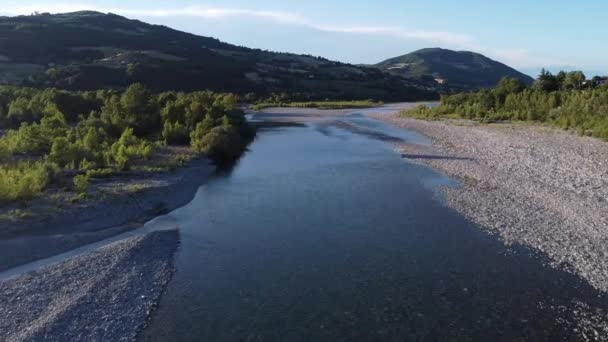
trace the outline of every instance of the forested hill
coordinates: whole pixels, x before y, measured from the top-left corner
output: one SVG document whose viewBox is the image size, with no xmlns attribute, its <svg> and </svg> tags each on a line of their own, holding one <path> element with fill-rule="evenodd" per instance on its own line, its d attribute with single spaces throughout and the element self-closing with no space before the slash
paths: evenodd
<svg viewBox="0 0 608 342">
<path fill-rule="evenodd" d="M 385 71 L 401 76 L 425 79 L 436 79 L 445 81 L 446 87 L 459 90 L 468 90 L 482 88 L 488 88 L 496 86 L 503 77 L 515 78 L 528 85 L 532 84 L 534 79 L 508 66 L 477 53 L 465 51 L 455 51 L 437 48 L 429 48 L 416 51 L 402 56 L 389 59 L 378 64 L 376 66 Z"/>
<path fill-rule="evenodd" d="M 273 93 L 286 93 L 302 99 L 349 99 L 408 100 L 427 99 L 437 97 L 433 84 L 410 80 L 386 73 L 376 68 L 350 65 L 310 56 L 270 52 L 231 45 L 215 39 L 182 32 L 163 26 L 153 25 L 112 14 L 85 11 L 63 14 L 43 14 L 13 17 L 0 17 L 0 83 L 44 87 L 55 87 L 74 90 L 113 88 L 123 89 L 131 83 L 140 82 L 157 91 L 170 90 L 182 90 L 186 91 L 206 89 L 244 94 L 253 92 L 263 97 Z"/>
</svg>

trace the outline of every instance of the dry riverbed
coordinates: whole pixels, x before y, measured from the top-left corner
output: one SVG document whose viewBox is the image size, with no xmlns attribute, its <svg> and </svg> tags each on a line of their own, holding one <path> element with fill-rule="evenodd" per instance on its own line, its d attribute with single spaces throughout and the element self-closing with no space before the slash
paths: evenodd
<svg viewBox="0 0 608 342">
<path fill-rule="evenodd" d="M 497 234 L 507 243 L 518 243 L 533 247 L 548 256 L 554 266 L 566 269 L 584 278 L 596 288 L 602 291 L 608 291 L 608 143 L 595 139 L 577 136 L 561 130 L 520 124 L 503 124 L 479 125 L 466 121 L 424 121 L 398 117 L 394 114 L 375 114 L 371 116 L 404 128 L 422 133 L 433 141 L 432 146 L 399 142 L 398 146 L 404 158 L 428 165 L 462 181 L 462 187 L 445 189 L 449 205 L 491 232 Z"/>
<path fill-rule="evenodd" d="M 103 247 L 91 253 L 71 258 L 59 264 L 46 267 L 0 283 L 0 340 L 8 342 L 25 341 L 132 341 L 144 326 L 173 272 L 173 256 L 180 240 L 177 230 L 153 232 L 147 235 L 134 237 Z"/>
<path fill-rule="evenodd" d="M 178 226 L 170 222 L 157 222 L 144 229 L 140 229 L 146 221 L 184 205 L 192 199 L 200 185 L 205 183 L 215 168 L 207 158 L 194 158 L 181 167 L 169 172 L 136 172 L 93 181 L 89 195 L 85 200 L 58 207 L 52 192 L 28 204 L 35 215 L 14 221 L 4 220 L 0 225 L 0 272 L 0 299 L 0 341 L 133 341 L 138 333 L 143 328 L 173 272 L 173 257 L 179 242 Z M 41 259 L 31 264 L 26 263 Z"/>
</svg>

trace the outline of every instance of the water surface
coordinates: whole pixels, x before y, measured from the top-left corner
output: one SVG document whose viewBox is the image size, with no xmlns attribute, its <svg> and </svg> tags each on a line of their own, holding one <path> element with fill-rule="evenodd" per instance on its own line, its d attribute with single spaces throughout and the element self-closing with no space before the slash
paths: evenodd
<svg viewBox="0 0 608 342">
<path fill-rule="evenodd" d="M 450 181 L 427 168 L 404 161 L 392 148 L 391 141 L 395 139 L 426 143 L 422 136 L 392 128 L 362 115 L 356 114 L 297 127 L 264 130 L 231 172 L 220 173 L 200 189 L 190 204 L 169 215 L 181 228 L 181 246 L 176 256 L 176 272 L 149 327 L 140 338 L 148 341 L 362 341 L 577 340 L 575 311 L 584 303 L 591 309 L 606 309 L 606 299 L 576 277 L 545 267 L 541 259 L 521 248 L 510 249 L 438 201 L 432 189 Z"/>
</svg>

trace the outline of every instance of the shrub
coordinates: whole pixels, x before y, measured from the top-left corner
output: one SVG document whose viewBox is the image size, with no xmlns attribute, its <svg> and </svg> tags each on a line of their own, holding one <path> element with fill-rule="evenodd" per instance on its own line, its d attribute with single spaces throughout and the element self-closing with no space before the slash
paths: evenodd
<svg viewBox="0 0 608 342">
<path fill-rule="evenodd" d="M 208 115 L 204 120 L 198 123 L 195 128 L 191 133 L 190 138 L 191 144 L 195 149 L 199 149 L 198 146 L 200 142 L 204 137 L 208 133 L 214 128 L 214 120 Z"/>
<path fill-rule="evenodd" d="M 93 169 L 87 170 L 86 174 L 87 178 L 102 178 L 109 177 L 113 175 L 115 171 L 113 169 L 109 168 L 104 168 L 102 169 Z"/>
<path fill-rule="evenodd" d="M 18 130 L 9 130 L 3 139 L 6 139 L 8 148 L 12 153 L 25 154 L 40 154 L 47 153 L 52 141 L 52 137 L 46 132 L 43 129 L 39 124 L 33 124 L 23 123 Z"/>
<path fill-rule="evenodd" d="M 74 186 L 74 190 L 79 194 L 83 194 L 87 193 L 89 185 L 89 179 L 87 175 L 76 175 L 73 179 Z"/>
<path fill-rule="evenodd" d="M 136 137 L 133 133 L 133 129 L 127 127 L 118 141 L 111 146 L 110 158 L 116 163 L 118 170 L 128 170 L 133 159 L 137 158 L 150 159 L 154 153 L 154 148 L 152 144 Z"/>
<path fill-rule="evenodd" d="M 39 162 L 35 163 L 23 163 L 13 166 L 0 166 L 0 202 L 7 202 L 17 200 L 30 199 L 39 195 L 48 185 L 51 179 L 54 170 L 52 166 L 44 162 Z"/>
<path fill-rule="evenodd" d="M 234 127 L 228 126 L 222 126 L 214 128 L 200 139 L 198 137 L 192 140 L 192 146 L 197 152 L 204 153 L 214 160 L 222 162 L 236 159 L 243 151 L 245 143 Z"/>
</svg>

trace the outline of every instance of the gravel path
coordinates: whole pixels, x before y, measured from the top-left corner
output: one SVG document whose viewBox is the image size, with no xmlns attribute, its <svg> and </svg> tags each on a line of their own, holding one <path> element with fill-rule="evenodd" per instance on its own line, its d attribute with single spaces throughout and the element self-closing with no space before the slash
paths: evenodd
<svg viewBox="0 0 608 342">
<path fill-rule="evenodd" d="M 0 283 L 0 340 L 8 342 L 19 341 L 132 341 L 144 326 L 151 312 L 173 272 L 173 255 L 178 245 L 179 236 L 177 230 L 170 230 L 132 238 L 109 245 L 89 254 L 72 258 L 60 264 L 44 268 Z"/>
<path fill-rule="evenodd" d="M 463 186 L 457 189 L 446 189 L 448 204 L 488 230 L 498 234 L 508 243 L 522 243 L 545 253 L 555 266 L 562 267 L 583 277 L 599 290 L 608 291 L 608 143 L 594 139 L 576 136 L 564 131 L 549 128 L 510 124 L 482 125 L 478 126 L 466 121 L 430 122 L 379 114 L 373 116 L 405 129 L 417 131 L 427 136 L 434 142 L 433 146 L 424 146 L 404 143 L 398 145 L 405 158 L 429 165 L 451 176 L 462 180 Z"/>
</svg>

